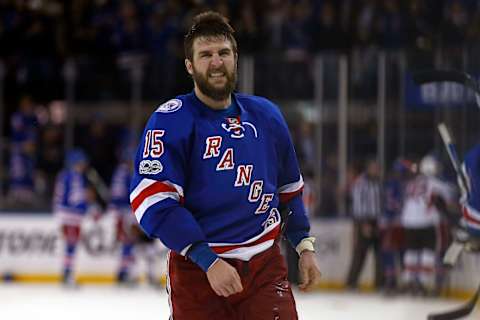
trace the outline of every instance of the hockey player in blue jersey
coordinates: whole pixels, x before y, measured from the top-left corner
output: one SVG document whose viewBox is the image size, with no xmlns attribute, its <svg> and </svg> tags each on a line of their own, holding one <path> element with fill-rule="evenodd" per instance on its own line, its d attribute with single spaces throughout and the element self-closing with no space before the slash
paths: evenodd
<svg viewBox="0 0 480 320">
<path fill-rule="evenodd" d="M 59 173 L 56 179 L 53 201 L 53 208 L 54 214 L 60 222 L 65 243 L 62 277 L 63 283 L 67 285 L 75 285 L 75 280 L 73 274 L 73 264 L 76 251 L 81 235 L 81 223 L 88 212 L 98 217 L 100 213 L 95 202 L 95 193 L 89 183 L 86 174 L 88 163 L 87 157 L 83 151 L 79 149 L 74 149 L 67 154 L 66 161 L 66 168 Z"/>
<path fill-rule="evenodd" d="M 400 223 L 400 215 L 402 207 L 405 188 L 408 180 L 416 172 L 416 165 L 410 161 L 405 159 L 397 159 L 394 163 L 392 173 L 386 180 L 384 186 L 384 207 L 383 214 L 380 220 L 381 232 L 381 250 L 384 275 L 384 291 L 386 295 L 394 294 L 397 290 L 398 282 L 397 265 L 401 258 L 401 249 L 403 232 Z"/>
<path fill-rule="evenodd" d="M 132 270 L 139 254 L 145 257 L 147 264 L 147 279 L 150 284 L 157 286 L 158 282 L 155 276 L 155 258 L 158 253 L 157 247 L 153 240 L 144 235 L 140 229 L 130 205 L 129 196 L 129 189 L 133 168 L 133 149 L 127 148 L 122 154 L 120 163 L 114 171 L 111 183 L 110 192 L 110 199 L 108 207 L 108 211 L 114 214 L 116 218 L 116 239 L 121 244 L 120 253 L 120 264 L 117 275 L 117 283 L 130 285 L 136 283 L 137 278 L 132 274 Z"/>
<path fill-rule="evenodd" d="M 303 183 L 287 126 L 277 106 L 264 98 L 234 93 L 238 56 L 233 30 L 224 17 L 216 13 L 208 12 L 197 15 L 184 41 L 186 69 L 193 79 L 194 89 L 192 93 L 179 96 L 159 106 L 148 121 L 136 156 L 130 196 L 131 206 L 142 228 L 149 236 L 159 238 L 169 249 L 167 286 L 173 319 L 298 319 L 294 300 L 287 278 L 287 270 L 277 242 L 281 227 L 280 204 L 288 205 L 291 210 L 285 234 L 299 254 L 300 288 L 307 291 L 318 283 L 320 275 L 314 252 L 314 239 L 309 236 L 309 225 L 301 197 Z"/>
<path fill-rule="evenodd" d="M 468 184 L 468 190 L 462 190 L 461 204 L 463 211 L 463 215 L 462 222 L 470 237 L 469 241 L 467 245 L 467 249 L 476 251 L 480 250 L 480 143 L 468 151 L 465 157 L 463 165 L 463 170 L 467 178 Z"/>
<path fill-rule="evenodd" d="M 131 155 L 126 154 L 122 154 L 121 162 L 116 168 L 113 174 L 110 190 L 110 202 L 108 207 L 108 211 L 113 212 L 116 218 L 116 224 L 117 239 L 121 244 L 121 258 L 120 267 L 117 276 L 117 281 L 120 283 L 128 282 L 130 278 L 130 270 L 131 266 L 134 262 L 134 253 L 133 253 L 136 236 L 135 228 L 137 223 L 131 210 L 129 198 L 129 187 L 132 174 L 132 162 Z"/>
</svg>

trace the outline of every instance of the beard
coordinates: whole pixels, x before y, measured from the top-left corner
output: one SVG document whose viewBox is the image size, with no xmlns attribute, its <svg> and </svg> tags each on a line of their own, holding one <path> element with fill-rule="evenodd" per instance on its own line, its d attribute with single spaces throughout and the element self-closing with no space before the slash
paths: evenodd
<svg viewBox="0 0 480 320">
<path fill-rule="evenodd" d="M 215 70 L 209 70 L 206 75 L 202 74 L 193 67 L 193 72 L 192 76 L 194 81 L 198 88 L 203 94 L 216 101 L 222 101 L 228 98 L 234 90 L 236 86 L 237 79 L 236 70 L 236 65 L 232 72 L 228 71 L 224 65 L 220 68 Z M 221 87 L 217 87 L 213 85 L 209 82 L 208 75 L 217 72 L 223 72 L 226 79 L 226 83 Z"/>
</svg>

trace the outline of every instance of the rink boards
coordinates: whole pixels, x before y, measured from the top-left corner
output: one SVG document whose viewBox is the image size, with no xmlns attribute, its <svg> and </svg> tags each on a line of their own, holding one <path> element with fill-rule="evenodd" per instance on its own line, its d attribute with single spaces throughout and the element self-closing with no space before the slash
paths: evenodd
<svg viewBox="0 0 480 320">
<path fill-rule="evenodd" d="M 0 272 L 4 281 L 12 280 L 34 282 L 43 282 L 58 281 L 62 267 L 63 251 L 63 243 L 58 222 L 49 214 L 1 214 L 0 219 Z M 119 265 L 119 247 L 115 240 L 115 218 L 108 214 L 96 223 L 86 218 L 82 228 L 83 240 L 75 259 L 75 271 L 77 278 L 80 282 L 112 282 Z M 312 222 L 312 234 L 317 238 L 316 247 L 317 255 L 322 272 L 322 288 L 338 289 L 342 288 L 347 274 L 352 252 L 352 226 L 350 220 L 316 220 Z M 479 255 L 463 254 L 459 264 L 446 278 L 448 286 L 453 292 L 464 293 L 473 291 L 480 280 L 480 260 Z M 155 246 L 157 251 L 155 265 L 155 272 L 157 277 L 164 278 L 166 270 L 166 255 L 167 249 L 157 240 Z M 373 271 L 372 255 L 370 253 L 360 281 L 363 287 L 367 288 L 371 287 Z M 140 277 L 145 277 L 146 263 L 140 248 L 137 254 L 137 260 L 135 271 Z"/>
</svg>

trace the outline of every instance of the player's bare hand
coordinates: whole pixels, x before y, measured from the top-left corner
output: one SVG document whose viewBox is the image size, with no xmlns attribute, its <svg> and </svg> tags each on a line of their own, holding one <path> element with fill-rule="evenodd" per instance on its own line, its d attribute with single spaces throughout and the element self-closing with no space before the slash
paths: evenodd
<svg viewBox="0 0 480 320">
<path fill-rule="evenodd" d="M 240 277 L 236 269 L 222 259 L 218 259 L 209 269 L 206 274 L 211 287 L 217 295 L 225 297 L 241 292 L 243 288 Z"/>
<path fill-rule="evenodd" d="M 300 280 L 299 289 L 302 291 L 309 291 L 319 284 L 320 280 L 321 274 L 314 252 L 308 251 L 303 251 L 300 256 L 299 263 L 299 270 Z"/>
</svg>

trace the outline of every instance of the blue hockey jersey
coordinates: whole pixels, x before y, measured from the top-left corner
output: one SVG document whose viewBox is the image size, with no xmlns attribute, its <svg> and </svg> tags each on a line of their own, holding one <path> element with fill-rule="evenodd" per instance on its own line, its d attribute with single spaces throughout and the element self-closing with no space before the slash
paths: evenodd
<svg viewBox="0 0 480 320">
<path fill-rule="evenodd" d="M 131 206 L 141 226 L 149 236 L 159 238 L 169 248 L 184 255 L 192 243 L 207 242 L 216 254 L 225 258 L 235 258 L 247 261 L 253 256 L 271 247 L 280 230 L 280 216 L 278 208 L 280 203 L 295 202 L 288 222 L 287 237 L 295 245 L 304 237 L 308 236 L 309 225 L 301 199 L 303 183 L 288 128 L 277 106 L 266 99 L 250 95 L 232 94 L 232 104 L 236 110 L 213 110 L 202 103 L 193 92 L 160 105 L 150 118 L 143 133 L 143 138 L 137 151 L 130 195 Z"/>
<path fill-rule="evenodd" d="M 10 156 L 10 189 L 14 189 L 25 188 L 33 191 L 34 185 L 34 174 L 35 162 L 33 158 L 25 153 L 13 150 Z"/>
<path fill-rule="evenodd" d="M 86 175 L 72 170 L 63 170 L 58 175 L 56 179 L 53 200 L 53 205 L 54 213 L 60 220 L 63 224 L 72 225 L 79 225 L 87 211 L 88 207 L 87 191 L 88 185 Z"/>
<path fill-rule="evenodd" d="M 37 117 L 33 114 L 26 114 L 21 112 L 17 112 L 12 115 L 11 122 L 11 142 L 14 147 L 28 140 L 31 141 L 35 141 L 37 137 L 38 125 L 38 121 Z"/>
<path fill-rule="evenodd" d="M 384 205 L 384 214 L 382 218 L 387 222 L 391 222 L 397 218 L 401 210 L 403 199 L 403 190 L 404 186 L 402 182 L 399 178 L 391 178 L 385 182 L 384 187 L 385 204 Z"/>
<path fill-rule="evenodd" d="M 117 167 L 114 172 L 112 179 L 110 190 L 110 198 L 109 209 L 116 211 L 118 213 L 125 213 L 125 211 L 130 212 L 129 188 L 132 174 L 129 165 L 125 163 L 120 163 Z"/>
<path fill-rule="evenodd" d="M 469 231 L 473 234 L 480 236 L 480 144 L 472 148 L 465 157 L 464 162 L 464 166 L 463 168 L 468 178 L 469 186 L 469 190 L 463 202 L 463 219 Z"/>
</svg>

